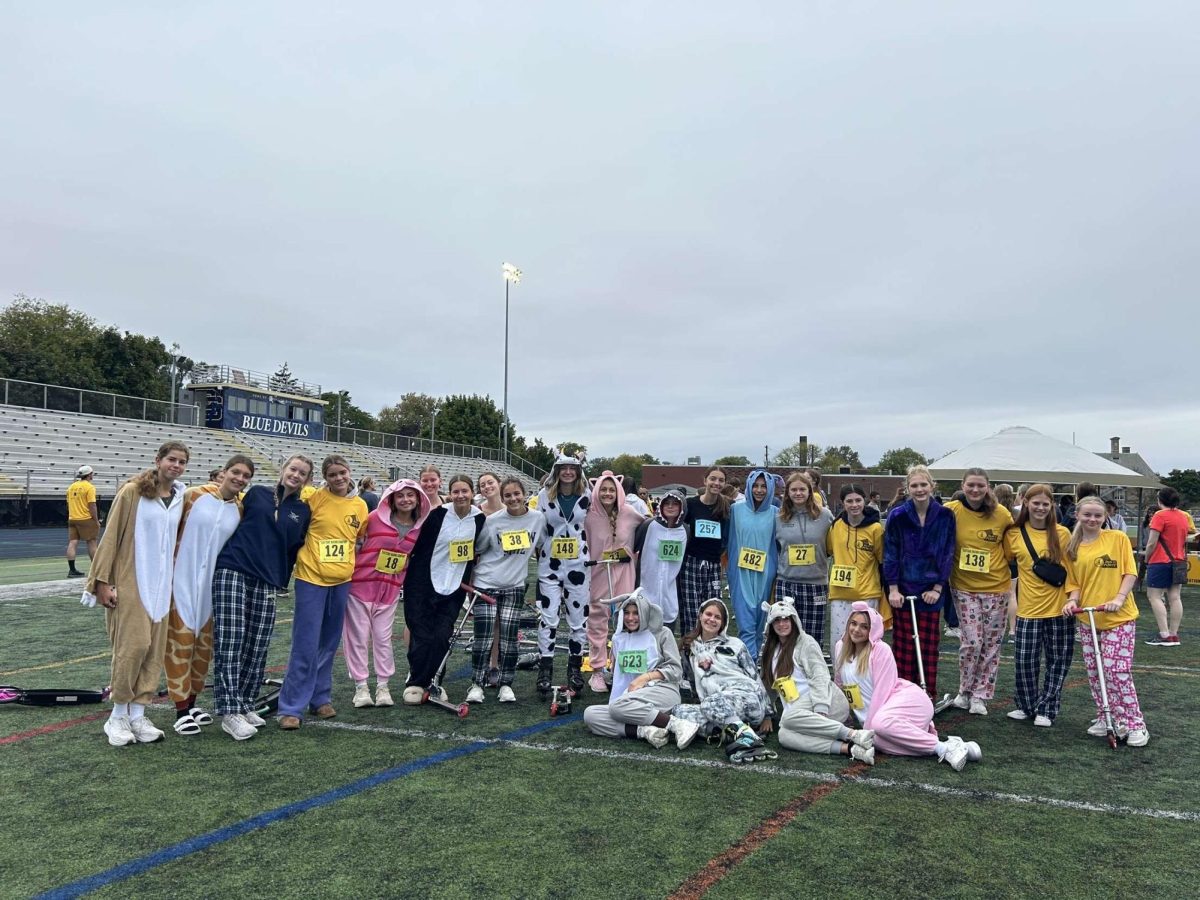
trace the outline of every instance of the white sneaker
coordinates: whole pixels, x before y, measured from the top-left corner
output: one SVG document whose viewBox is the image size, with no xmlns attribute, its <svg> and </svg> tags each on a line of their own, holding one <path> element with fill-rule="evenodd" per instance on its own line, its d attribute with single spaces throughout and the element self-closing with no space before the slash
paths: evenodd
<svg viewBox="0 0 1200 900">
<path fill-rule="evenodd" d="M 430 689 L 429 693 L 432 698 L 439 699 L 444 702 L 449 702 L 449 696 L 445 688 L 439 685 L 435 691 Z"/>
<path fill-rule="evenodd" d="M 681 750 L 686 749 L 695 738 L 701 726 L 693 722 L 672 716 L 669 721 L 666 730 L 674 735 L 677 748 Z"/>
<path fill-rule="evenodd" d="M 1143 728 L 1130 731 L 1127 738 L 1127 746 L 1134 747 L 1142 747 L 1148 744 L 1150 737 L 1148 730 Z"/>
<path fill-rule="evenodd" d="M 164 738 L 164 732 L 153 725 L 151 721 L 144 716 L 129 720 L 129 728 L 138 743 L 149 743 L 156 742 Z"/>
<path fill-rule="evenodd" d="M 354 694 L 352 700 L 352 705 L 356 708 L 360 708 L 374 706 L 368 686 L 365 682 L 356 685 Z"/>
<path fill-rule="evenodd" d="M 474 683 L 465 697 L 467 703 L 483 703 L 485 699 L 484 691 L 482 687 Z"/>
<path fill-rule="evenodd" d="M 1105 721 L 1101 718 L 1094 720 L 1088 728 L 1086 733 L 1091 736 L 1098 737 L 1104 737 L 1107 733 L 1107 729 Z"/>
<path fill-rule="evenodd" d="M 651 726 L 639 726 L 637 729 L 637 736 L 644 739 L 655 748 L 661 748 L 667 744 L 669 739 L 669 734 L 666 728 Z"/>
<path fill-rule="evenodd" d="M 946 741 L 962 746 L 966 751 L 968 761 L 977 762 L 982 759 L 982 751 L 980 745 L 974 741 L 963 741 L 959 736 L 950 736 Z"/>
<path fill-rule="evenodd" d="M 956 638 L 961 640 L 961 632 L 960 628 L 954 628 L 946 627 L 944 631 L 944 636 Z"/>
<path fill-rule="evenodd" d="M 503 703 L 509 703 L 516 702 L 516 697 L 510 685 L 503 685 L 499 687 L 498 698 L 498 702 Z"/>
<path fill-rule="evenodd" d="M 1022 710 L 1020 708 L 1011 710 L 1006 714 L 1008 718 L 1018 721 L 1024 721 L 1028 719 L 1028 715 Z"/>
<path fill-rule="evenodd" d="M 253 737 L 257 734 L 257 728 L 251 724 L 242 714 L 229 714 L 222 717 L 222 730 L 238 741 L 243 741 Z"/>
<path fill-rule="evenodd" d="M 956 772 L 961 772 L 965 767 L 968 757 L 968 752 L 966 746 L 960 741 L 956 742 L 949 742 L 941 761 L 947 762 Z"/>
<path fill-rule="evenodd" d="M 875 730 L 863 729 L 861 730 L 851 730 L 850 737 L 851 741 L 856 745 L 865 749 L 872 749 L 874 745 Z"/>
<path fill-rule="evenodd" d="M 970 708 L 971 704 L 971 700 L 969 694 L 963 693 L 958 693 L 952 701 L 952 705 L 956 708 L 966 710 Z"/>
<path fill-rule="evenodd" d="M 384 682 L 377 683 L 374 705 L 377 707 L 389 707 L 394 705 L 393 699 L 390 693 L 390 688 L 388 684 Z"/>
<path fill-rule="evenodd" d="M 976 715 L 988 715 L 987 708 L 983 700 L 972 696 L 969 706 L 969 713 Z"/>
<path fill-rule="evenodd" d="M 110 745 L 115 746 L 123 746 L 137 742 L 136 738 L 131 730 L 129 717 L 110 717 L 103 726 L 103 730 L 107 737 Z"/>
<path fill-rule="evenodd" d="M 875 751 L 874 747 L 863 747 L 857 744 L 852 744 L 850 748 L 850 754 L 852 758 L 873 767 L 875 760 Z"/>
<path fill-rule="evenodd" d="M 1052 727 L 1053 721 L 1047 716 L 1039 714 L 1034 718 L 1034 725 L 1038 727 Z"/>
<path fill-rule="evenodd" d="M 252 726 L 256 728 L 262 727 L 266 724 L 266 720 L 253 711 L 250 711 L 242 714 L 243 719 Z"/>
<path fill-rule="evenodd" d="M 409 705 L 419 705 L 422 703 L 424 692 L 422 688 L 410 685 L 405 688 L 402 695 L 403 703 Z"/>
</svg>

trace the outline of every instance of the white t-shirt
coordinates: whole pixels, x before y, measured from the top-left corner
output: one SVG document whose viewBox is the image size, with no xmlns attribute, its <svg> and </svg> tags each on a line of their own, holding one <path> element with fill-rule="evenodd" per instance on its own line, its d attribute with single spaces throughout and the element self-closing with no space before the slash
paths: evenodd
<svg viewBox="0 0 1200 900">
<path fill-rule="evenodd" d="M 852 698 L 847 695 L 847 699 L 852 711 L 860 723 L 865 723 L 870 706 L 873 690 L 873 682 L 869 668 L 864 673 L 859 673 L 857 666 L 857 660 L 849 660 L 842 664 L 841 673 L 841 681 L 844 690 L 852 685 L 857 686 L 861 705 L 857 706 Z"/>
</svg>

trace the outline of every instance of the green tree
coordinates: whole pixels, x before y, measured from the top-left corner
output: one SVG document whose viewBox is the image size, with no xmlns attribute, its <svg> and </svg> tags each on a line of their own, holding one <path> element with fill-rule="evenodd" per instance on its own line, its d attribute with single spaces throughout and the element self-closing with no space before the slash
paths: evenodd
<svg viewBox="0 0 1200 900">
<path fill-rule="evenodd" d="M 500 438 L 500 426 L 503 420 L 502 414 L 490 397 L 475 395 L 454 395 L 446 398 L 441 402 L 436 424 L 436 436 L 438 440 L 492 448 L 498 447 Z"/>
<path fill-rule="evenodd" d="M 628 453 L 622 453 L 615 457 L 601 457 L 588 461 L 587 472 L 590 477 L 596 477 L 604 471 L 611 471 L 615 474 L 620 474 L 641 484 L 643 466 L 648 464 L 653 465 L 661 464 L 659 460 L 650 454 L 645 453 L 637 455 Z"/>
<path fill-rule="evenodd" d="M 567 441 L 558 445 L 562 453 L 566 455 L 573 456 L 580 452 L 586 454 L 587 450 L 586 446 L 576 442 Z"/>
<path fill-rule="evenodd" d="M 523 458 L 540 468 L 548 472 L 553 465 L 555 458 L 553 451 L 539 438 L 535 438 L 532 444 L 527 444 L 525 438 L 521 436 L 516 436 L 511 443 L 510 449 L 513 454 Z"/>
<path fill-rule="evenodd" d="M 801 467 L 809 465 L 811 461 L 819 459 L 824 452 L 820 446 L 815 444 L 798 442 L 783 449 L 772 458 L 772 465 L 779 466 Z"/>
<path fill-rule="evenodd" d="M 903 447 L 886 451 L 875 466 L 871 467 L 870 471 L 877 474 L 885 474 L 889 472 L 900 475 L 904 474 L 911 465 L 926 464 L 931 461 L 922 454 L 910 447 Z"/>
<path fill-rule="evenodd" d="M 1200 502 L 1200 472 L 1195 469 L 1188 469 L 1184 470 L 1174 469 L 1161 481 L 1166 485 L 1174 488 L 1180 493 L 1182 500 L 1181 505 L 1186 507 Z"/>
<path fill-rule="evenodd" d="M 605 471 L 613 471 L 614 457 L 597 457 L 593 458 L 589 458 L 585 472 L 588 477 L 597 477 Z"/>
<path fill-rule="evenodd" d="M 382 431 L 409 436 L 429 437 L 434 412 L 439 406 L 438 399 L 423 393 L 410 392 L 403 395 L 398 403 L 385 407 L 379 411 L 378 418 L 379 426 Z"/>
<path fill-rule="evenodd" d="M 852 472 L 860 471 L 864 469 L 858 453 L 852 448 L 847 445 L 827 447 L 818 459 L 815 465 L 823 472 L 837 473 L 842 466 L 848 466 Z"/>
<path fill-rule="evenodd" d="M 734 455 L 728 455 L 717 458 L 712 465 L 717 466 L 749 466 L 753 464 L 750 459 L 744 456 Z"/>
<path fill-rule="evenodd" d="M 378 423 L 371 414 L 353 404 L 349 391 L 344 390 L 336 392 L 323 392 L 320 397 L 326 404 L 325 418 L 327 440 L 337 440 L 336 430 L 338 426 L 339 396 L 341 401 L 340 409 L 341 413 L 340 423 L 341 429 L 354 428 L 365 430 L 378 430 Z"/>
<path fill-rule="evenodd" d="M 280 368 L 276 370 L 270 378 L 269 383 L 272 389 L 278 391 L 288 393 L 295 393 L 299 387 L 299 382 L 290 370 L 286 359 L 282 364 Z"/>
</svg>

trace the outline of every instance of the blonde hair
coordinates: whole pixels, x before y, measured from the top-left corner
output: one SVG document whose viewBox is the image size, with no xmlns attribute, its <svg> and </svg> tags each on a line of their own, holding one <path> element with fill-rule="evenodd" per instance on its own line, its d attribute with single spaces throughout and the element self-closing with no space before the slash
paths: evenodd
<svg viewBox="0 0 1200 900">
<path fill-rule="evenodd" d="M 139 495 L 145 498 L 152 499 L 158 496 L 158 472 L 157 467 L 152 467 L 129 479 L 128 483 L 134 485 Z M 184 443 L 177 441 L 167 441 L 161 445 L 155 456 L 155 463 L 160 461 L 173 451 L 179 451 L 183 453 L 188 461 L 190 461 L 190 451 Z"/>
<path fill-rule="evenodd" d="M 804 505 L 804 510 L 808 515 L 810 519 L 818 519 L 822 508 L 817 504 L 815 497 L 815 490 L 812 480 L 805 472 L 798 471 L 791 474 L 786 480 L 784 493 L 779 512 L 779 521 L 784 522 L 788 521 L 797 513 L 797 509 L 790 496 L 789 487 L 795 482 L 803 482 L 808 488 L 808 497 Z"/>
<path fill-rule="evenodd" d="M 308 474 L 305 480 L 305 485 L 311 484 L 315 467 L 313 460 L 305 455 L 297 453 L 290 456 L 286 459 L 280 469 L 281 478 L 283 473 L 292 462 L 298 461 L 308 466 Z"/>
<path fill-rule="evenodd" d="M 1076 506 L 1076 523 L 1066 550 L 1068 557 L 1073 561 L 1077 560 L 1078 549 L 1083 540 L 1083 524 L 1079 515 L 1079 510 L 1086 504 L 1098 505 L 1107 517 L 1107 511 L 1103 499 L 1096 495 L 1089 495 L 1079 500 Z"/>
<path fill-rule="evenodd" d="M 848 625 L 855 615 L 861 615 L 866 616 L 868 631 L 871 625 L 871 618 L 868 612 L 859 610 L 851 613 L 847 620 L 847 627 L 843 634 L 841 642 L 841 648 L 834 666 L 834 673 L 839 672 L 843 665 L 852 659 L 856 660 L 856 668 L 859 675 L 865 674 L 868 668 L 870 655 L 870 642 L 868 637 L 867 645 L 862 653 L 857 653 L 848 633 Z"/>
<path fill-rule="evenodd" d="M 936 483 L 933 478 L 929 469 L 925 464 L 915 464 L 906 469 L 905 484 L 906 487 L 911 484 L 912 479 L 916 476 L 924 476 L 926 480 L 930 483 L 931 488 L 936 488 Z"/>
<path fill-rule="evenodd" d="M 552 468 L 552 474 L 556 468 L 560 470 L 548 483 L 546 487 L 547 499 L 550 502 L 555 502 L 558 496 L 561 472 L 562 468 L 568 465 L 574 466 L 578 471 L 578 477 L 575 482 L 576 488 L 572 495 L 577 497 L 582 496 L 586 489 L 582 482 L 584 482 L 584 475 L 583 466 L 577 462 L 557 464 Z"/>
</svg>

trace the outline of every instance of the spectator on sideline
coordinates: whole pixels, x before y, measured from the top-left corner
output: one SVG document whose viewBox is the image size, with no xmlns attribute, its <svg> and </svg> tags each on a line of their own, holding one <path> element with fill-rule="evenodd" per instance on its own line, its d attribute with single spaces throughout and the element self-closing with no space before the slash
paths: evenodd
<svg viewBox="0 0 1200 900">
<path fill-rule="evenodd" d="M 1119 510 L 1119 506 L 1115 500 L 1111 499 L 1105 501 L 1108 525 L 1109 529 L 1124 531 L 1126 530 L 1126 523 L 1122 515 Z"/>
<path fill-rule="evenodd" d="M 882 512 L 881 499 L 879 492 L 874 490 L 870 492 L 869 497 L 868 507 L 873 509 L 877 512 Z"/>
<path fill-rule="evenodd" d="M 366 503 L 368 510 L 368 514 L 373 511 L 378 507 L 380 500 L 380 496 L 374 479 L 370 476 L 366 476 L 359 480 L 358 487 L 359 497 Z"/>
<path fill-rule="evenodd" d="M 1164 487 L 1158 491 L 1158 510 L 1150 520 L 1145 552 L 1147 566 L 1145 582 L 1148 599 L 1158 627 L 1158 634 L 1146 643 L 1150 645 L 1176 647 L 1180 646 L 1178 633 L 1182 618 L 1181 588 L 1186 578 L 1173 578 L 1173 563 L 1186 560 L 1187 517 L 1177 509 L 1181 497 L 1174 488 Z"/>
<path fill-rule="evenodd" d="M 76 479 L 68 488 L 66 492 L 68 511 L 68 541 L 66 555 L 68 566 L 68 578 L 81 578 L 85 575 L 77 570 L 75 563 L 78 541 L 84 540 L 90 560 L 94 559 L 97 548 L 100 527 L 97 503 L 97 494 L 93 483 L 94 469 L 88 465 L 83 465 L 77 470 Z"/>
</svg>

